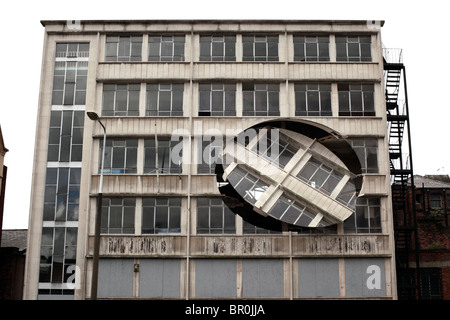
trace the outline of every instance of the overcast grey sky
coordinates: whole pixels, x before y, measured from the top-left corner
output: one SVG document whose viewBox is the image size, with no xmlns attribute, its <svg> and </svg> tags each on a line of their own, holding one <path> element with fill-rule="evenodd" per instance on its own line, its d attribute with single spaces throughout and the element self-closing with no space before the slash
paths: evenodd
<svg viewBox="0 0 450 320">
<path fill-rule="evenodd" d="M 450 102 L 446 99 L 450 70 L 449 13 L 445 1 L 409 1 L 379 0 L 372 2 L 367 1 L 325 0 L 308 1 L 294 0 L 258 1 L 240 0 L 214 1 L 210 0 L 137 1 L 133 0 L 122 1 L 112 0 L 108 1 L 78 0 L 66 2 L 53 0 L 10 1 L 0 12 L 1 40 L 0 60 L 3 64 L 0 88 L 2 100 L 0 106 L 0 122 L 6 146 L 10 151 L 6 154 L 5 163 L 8 167 L 7 185 L 3 229 L 28 228 L 29 206 L 40 78 L 44 30 L 39 21 L 46 20 L 183 19 L 282 19 L 293 20 L 314 19 L 385 20 L 385 25 L 382 29 L 382 41 L 387 48 L 402 48 L 404 52 L 404 62 L 406 67 L 412 136 L 414 170 L 415 174 L 450 174 L 450 147 L 446 139 L 450 125 Z"/>
</svg>

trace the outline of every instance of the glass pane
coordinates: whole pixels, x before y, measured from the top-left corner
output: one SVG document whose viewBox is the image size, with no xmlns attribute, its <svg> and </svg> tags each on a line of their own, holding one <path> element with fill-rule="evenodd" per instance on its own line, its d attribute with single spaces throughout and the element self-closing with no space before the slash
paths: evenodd
<svg viewBox="0 0 450 320">
<path fill-rule="evenodd" d="M 284 201 L 280 198 L 276 203 L 274 207 L 271 209 L 270 214 L 272 216 L 278 219 L 282 216 L 289 206 L 289 204 L 285 201 Z"/>
<path fill-rule="evenodd" d="M 315 91 L 315 92 L 310 91 L 309 93 L 308 91 L 308 111 L 319 111 L 319 92 Z"/>
<path fill-rule="evenodd" d="M 118 44 L 114 42 L 112 43 L 107 42 L 106 45 L 106 57 L 117 57 L 117 46 Z"/>
<path fill-rule="evenodd" d="M 359 112 L 359 115 L 363 115 L 361 114 L 362 110 L 362 99 L 361 92 L 351 92 L 351 108 L 352 114 L 355 112 Z M 358 113 L 354 114 L 357 115 Z"/>
<path fill-rule="evenodd" d="M 124 169 L 125 165 L 125 148 L 117 147 L 113 149 L 113 151 L 112 168 L 123 169 Z"/>
<path fill-rule="evenodd" d="M 121 228 L 122 226 L 122 208 L 117 206 L 112 206 L 110 209 L 110 215 L 109 224 L 109 228 Z"/>
<path fill-rule="evenodd" d="M 64 97 L 64 105 L 72 105 L 74 102 L 74 98 L 75 84 L 73 83 L 66 83 Z"/>
<path fill-rule="evenodd" d="M 130 46 L 131 46 L 129 37 L 120 37 L 119 41 L 119 45 L 118 56 L 129 56 L 130 54 Z"/>
<path fill-rule="evenodd" d="M 160 229 L 167 229 L 168 225 L 168 208 L 166 207 L 162 207 L 158 206 L 156 209 L 155 224 L 155 228 Z"/>
<path fill-rule="evenodd" d="M 180 230 L 181 209 L 182 208 L 176 207 L 172 207 L 170 208 L 169 227 L 169 231 L 172 232 L 179 232 Z"/>
</svg>

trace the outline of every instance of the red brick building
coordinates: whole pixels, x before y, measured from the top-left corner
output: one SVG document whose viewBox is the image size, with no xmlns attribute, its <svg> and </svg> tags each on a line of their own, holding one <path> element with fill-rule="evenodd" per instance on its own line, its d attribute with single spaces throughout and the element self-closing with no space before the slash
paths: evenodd
<svg viewBox="0 0 450 320">
<path fill-rule="evenodd" d="M 408 211 L 411 215 L 406 219 L 414 219 L 413 210 L 414 210 L 413 201 L 415 205 L 415 217 L 417 229 L 417 240 L 413 235 L 410 240 L 409 265 L 414 271 L 419 265 L 418 279 L 418 293 L 421 299 L 437 299 L 450 300 L 450 230 L 449 226 L 450 202 L 450 177 L 447 175 L 429 175 L 423 176 L 415 175 L 414 179 L 415 191 L 413 195 L 411 187 L 409 189 L 407 202 L 409 207 Z"/>
</svg>

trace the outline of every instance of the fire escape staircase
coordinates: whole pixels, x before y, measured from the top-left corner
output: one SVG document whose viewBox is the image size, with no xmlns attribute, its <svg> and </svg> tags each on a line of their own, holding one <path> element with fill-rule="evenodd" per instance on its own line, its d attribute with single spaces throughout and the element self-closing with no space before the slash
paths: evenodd
<svg viewBox="0 0 450 320">
<path fill-rule="evenodd" d="M 414 182 L 411 154 L 411 147 L 405 155 L 404 152 L 404 143 L 410 144 L 410 135 L 408 127 L 409 118 L 406 91 L 406 83 L 405 68 L 400 58 L 396 59 L 389 59 L 393 57 L 385 54 L 384 60 L 385 82 L 385 93 L 389 140 L 389 149 L 393 215 L 397 271 L 397 290 L 399 299 L 416 299 L 418 290 L 416 278 L 413 271 L 410 267 L 410 258 L 412 253 L 416 252 L 416 258 L 418 250 L 413 249 L 418 247 L 415 219 L 415 200 L 410 205 L 408 202 L 408 189 Z M 399 95 L 406 97 L 404 103 L 399 99 Z M 397 51 L 395 57 L 401 57 L 401 50 L 400 55 Z M 418 272 L 418 257 L 416 259 L 417 270 Z M 414 238 L 416 241 L 414 246 Z"/>
</svg>

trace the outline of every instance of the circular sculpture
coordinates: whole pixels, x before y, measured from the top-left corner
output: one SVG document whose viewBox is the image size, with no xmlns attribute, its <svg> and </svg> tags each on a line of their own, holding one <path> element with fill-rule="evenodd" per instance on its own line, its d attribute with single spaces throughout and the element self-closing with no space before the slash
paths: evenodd
<svg viewBox="0 0 450 320">
<path fill-rule="evenodd" d="M 221 193 L 225 195 L 224 202 L 236 213 L 242 216 L 244 220 L 270 230 L 282 230 L 283 222 L 289 226 L 314 228 L 324 227 L 343 222 L 355 212 L 355 203 L 361 183 L 360 178 L 361 169 L 358 158 L 347 141 L 336 134 L 305 123 L 295 122 L 268 122 L 246 129 L 233 139 L 225 141 L 220 158 L 216 166 L 216 171 Z"/>
</svg>

